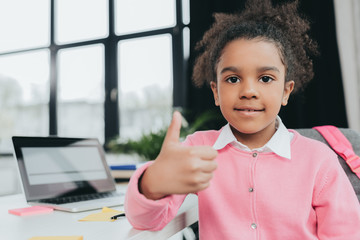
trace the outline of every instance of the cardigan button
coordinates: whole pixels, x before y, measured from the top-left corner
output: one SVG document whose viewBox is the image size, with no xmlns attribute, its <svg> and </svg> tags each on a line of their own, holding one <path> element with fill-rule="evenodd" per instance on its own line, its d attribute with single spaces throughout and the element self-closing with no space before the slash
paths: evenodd
<svg viewBox="0 0 360 240">
<path fill-rule="evenodd" d="M 249 192 L 253 192 L 254 190 L 254 188 L 250 187 L 248 190 Z"/>
<path fill-rule="evenodd" d="M 256 223 L 252 223 L 251 226 L 252 229 L 257 229 L 257 224 Z"/>
<path fill-rule="evenodd" d="M 257 153 L 255 151 L 252 155 L 254 158 L 257 157 Z"/>
</svg>

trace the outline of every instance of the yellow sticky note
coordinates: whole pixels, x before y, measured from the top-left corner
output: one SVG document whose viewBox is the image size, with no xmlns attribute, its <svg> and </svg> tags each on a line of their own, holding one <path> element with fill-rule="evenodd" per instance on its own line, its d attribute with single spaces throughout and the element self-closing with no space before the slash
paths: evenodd
<svg viewBox="0 0 360 240">
<path fill-rule="evenodd" d="M 118 214 L 123 213 L 123 211 L 120 211 L 105 207 L 104 207 L 101 212 L 97 213 L 91 214 L 81 219 L 78 220 L 81 221 L 107 221 L 112 222 L 116 220 L 111 219 L 111 217 Z"/>
<path fill-rule="evenodd" d="M 41 236 L 37 237 L 33 237 L 28 240 L 83 240 L 83 236 Z"/>
</svg>

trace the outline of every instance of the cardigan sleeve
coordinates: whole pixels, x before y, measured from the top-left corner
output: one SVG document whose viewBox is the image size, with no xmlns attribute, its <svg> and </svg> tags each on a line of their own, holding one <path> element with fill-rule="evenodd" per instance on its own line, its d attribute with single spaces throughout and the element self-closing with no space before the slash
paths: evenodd
<svg viewBox="0 0 360 240">
<path fill-rule="evenodd" d="M 320 240 L 351 239 L 360 239 L 360 205 L 353 188 L 350 182 L 342 168 L 335 154 L 327 163 L 322 175 L 320 174 L 318 184 L 314 193 L 314 199 L 313 203 L 317 216 L 318 236 Z"/>
<path fill-rule="evenodd" d="M 139 192 L 138 185 L 139 179 L 147 168 L 152 162 L 150 162 L 135 171 L 129 182 L 125 198 L 124 209 L 125 207 L 126 216 L 128 220 L 134 228 L 142 230 L 151 230 L 153 231 L 160 230 L 166 226 L 175 216 L 186 196 L 187 195 L 171 195 L 163 198 L 159 200 L 153 200 L 147 199 L 144 195 Z"/>
</svg>

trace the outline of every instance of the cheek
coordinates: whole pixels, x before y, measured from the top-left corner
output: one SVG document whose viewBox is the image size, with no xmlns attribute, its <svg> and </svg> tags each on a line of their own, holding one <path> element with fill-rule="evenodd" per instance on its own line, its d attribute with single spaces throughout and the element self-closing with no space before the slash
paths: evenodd
<svg viewBox="0 0 360 240">
<path fill-rule="evenodd" d="M 264 103 L 266 103 L 270 108 L 270 106 L 273 108 L 281 108 L 282 103 L 283 105 L 284 96 L 284 92 L 282 91 L 277 90 L 273 89 L 273 91 L 267 91 L 267 94 L 262 96 L 266 96 L 267 97 L 263 97 Z"/>
<path fill-rule="evenodd" d="M 226 104 L 235 100 L 233 99 L 237 96 L 235 92 L 228 88 L 220 88 L 218 92 L 218 98 L 220 103 L 221 101 L 221 104 Z"/>
</svg>

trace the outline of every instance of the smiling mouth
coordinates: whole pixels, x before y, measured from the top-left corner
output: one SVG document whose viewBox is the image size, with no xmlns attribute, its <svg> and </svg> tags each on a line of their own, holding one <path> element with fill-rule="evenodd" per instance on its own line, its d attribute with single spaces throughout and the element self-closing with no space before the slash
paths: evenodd
<svg viewBox="0 0 360 240">
<path fill-rule="evenodd" d="M 261 112 L 265 110 L 263 109 L 239 109 L 235 108 L 234 110 L 238 111 L 247 112 Z"/>
</svg>

